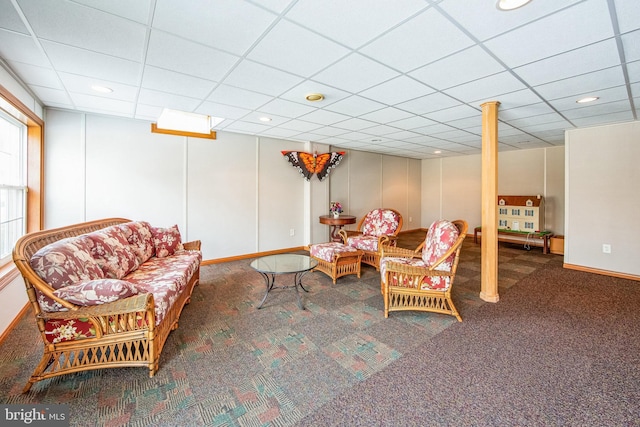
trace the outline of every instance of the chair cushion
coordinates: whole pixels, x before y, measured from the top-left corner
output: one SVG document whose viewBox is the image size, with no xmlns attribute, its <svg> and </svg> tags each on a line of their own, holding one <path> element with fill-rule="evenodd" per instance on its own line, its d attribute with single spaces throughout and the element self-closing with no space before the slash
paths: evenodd
<svg viewBox="0 0 640 427">
<path fill-rule="evenodd" d="M 425 241 L 422 254 L 422 259 L 427 266 L 431 266 L 445 253 L 454 245 L 459 235 L 459 230 L 454 224 L 446 220 L 437 220 L 429 228 Z M 451 271 L 455 257 L 455 252 L 436 268 L 436 270 L 447 271 Z"/>
<path fill-rule="evenodd" d="M 354 236 L 348 237 L 347 241 L 347 245 L 356 249 L 367 251 L 378 252 L 378 237 L 374 236 L 364 235 Z"/>
<path fill-rule="evenodd" d="M 384 257 L 380 262 L 380 271 L 382 280 L 385 281 L 387 276 L 386 275 L 387 264 L 391 262 L 417 267 L 421 267 L 427 269 L 428 267 L 422 259 L 416 258 Z M 449 288 L 450 282 L 450 277 L 426 276 L 420 284 L 420 290 L 432 290 L 445 291 Z M 392 274 L 390 286 L 411 287 L 406 281 L 398 281 L 398 277 Z"/>
<path fill-rule="evenodd" d="M 330 242 L 324 243 L 311 245 L 310 250 L 310 255 L 328 262 L 333 262 L 334 256 L 336 254 L 348 252 L 356 252 L 357 249 L 343 244 L 339 242 Z"/>
<path fill-rule="evenodd" d="M 374 209 L 367 214 L 363 222 L 361 233 L 366 236 L 371 236 L 378 237 L 384 235 L 395 235 L 399 225 L 399 218 L 397 213 L 388 209 Z"/>
</svg>

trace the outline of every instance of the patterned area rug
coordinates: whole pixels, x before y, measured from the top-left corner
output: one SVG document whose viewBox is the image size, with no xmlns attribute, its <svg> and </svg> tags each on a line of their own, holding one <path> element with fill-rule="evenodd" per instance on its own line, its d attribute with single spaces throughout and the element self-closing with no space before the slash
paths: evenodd
<svg viewBox="0 0 640 427">
<path fill-rule="evenodd" d="M 159 372 L 151 379 L 144 368 L 105 369 L 68 375 L 36 383 L 28 394 L 22 394 L 21 390 L 41 357 L 42 345 L 31 313 L 23 318 L 0 347 L 0 402 L 7 404 L 30 403 L 65 403 L 70 405 L 71 425 L 138 426 L 258 426 L 267 425 L 290 426 L 397 361 L 411 350 L 427 342 L 447 328 L 455 328 L 458 323 L 453 316 L 415 312 L 396 312 L 384 319 L 379 274 L 373 267 L 363 266 L 362 277 L 351 276 L 341 277 L 334 286 L 330 278 L 319 272 L 308 273 L 302 280 L 309 293 L 303 293 L 304 311 L 298 308 L 295 292 L 291 289 L 274 290 L 268 297 L 262 309 L 255 309 L 264 294 L 263 278 L 249 267 L 250 259 L 201 267 L 201 284 L 195 288 L 191 304 L 183 311 L 179 328 L 171 333 L 161 356 Z M 513 246 L 501 246 L 499 254 L 499 286 L 501 294 L 523 278 L 548 264 L 561 265 L 562 257 L 543 254 L 538 247 L 529 251 Z M 480 245 L 465 241 L 452 297 L 464 320 L 465 315 L 485 303 L 480 300 Z M 277 277 L 277 284 L 292 281 L 292 276 Z"/>
</svg>

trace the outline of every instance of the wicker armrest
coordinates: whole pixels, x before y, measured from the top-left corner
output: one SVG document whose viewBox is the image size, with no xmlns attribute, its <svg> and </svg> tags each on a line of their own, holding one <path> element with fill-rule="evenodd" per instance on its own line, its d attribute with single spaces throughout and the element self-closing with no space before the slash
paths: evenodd
<svg viewBox="0 0 640 427">
<path fill-rule="evenodd" d="M 192 241 L 183 243 L 183 246 L 185 250 L 189 250 L 200 251 L 201 249 L 201 241 L 199 240 L 194 240 L 196 241 Z"/>
<path fill-rule="evenodd" d="M 41 312 L 37 317 L 47 320 L 64 320 L 95 317 L 99 317 L 129 313 L 142 312 L 146 311 L 149 307 L 153 307 L 154 303 L 152 293 L 141 294 L 130 297 L 117 300 L 113 302 L 97 305 L 80 307 L 76 310 L 53 312 Z"/>
<path fill-rule="evenodd" d="M 424 267 L 413 266 L 399 263 L 391 262 L 386 263 L 386 270 L 389 274 L 391 272 L 400 273 L 409 276 L 452 276 L 453 273 L 449 271 L 435 270 L 430 268 Z"/>
<path fill-rule="evenodd" d="M 404 248 L 384 244 L 380 246 L 380 253 L 381 258 L 386 257 L 414 258 L 418 258 L 421 257 L 421 253 L 416 251 Z"/>
</svg>

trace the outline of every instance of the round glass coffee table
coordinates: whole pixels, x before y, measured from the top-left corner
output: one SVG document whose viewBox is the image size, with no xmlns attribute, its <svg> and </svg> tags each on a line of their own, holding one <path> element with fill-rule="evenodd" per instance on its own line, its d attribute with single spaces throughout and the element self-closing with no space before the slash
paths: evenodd
<svg viewBox="0 0 640 427">
<path fill-rule="evenodd" d="M 250 266 L 261 274 L 265 280 L 266 290 L 265 294 L 257 308 L 260 309 L 264 303 L 270 291 L 274 289 L 284 289 L 293 287 L 296 292 L 299 309 L 304 309 L 298 289 L 299 286 L 303 291 L 308 292 L 303 286 L 301 280 L 304 275 L 309 271 L 317 267 L 318 261 L 313 259 L 306 255 L 292 254 L 277 254 L 261 257 L 256 259 L 251 262 Z M 275 286 L 275 276 L 284 274 L 294 274 L 293 285 Z"/>
</svg>

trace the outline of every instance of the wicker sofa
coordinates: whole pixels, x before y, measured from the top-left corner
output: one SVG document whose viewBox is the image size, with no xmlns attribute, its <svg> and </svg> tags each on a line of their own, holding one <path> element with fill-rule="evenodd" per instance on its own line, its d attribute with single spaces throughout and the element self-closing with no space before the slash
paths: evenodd
<svg viewBox="0 0 640 427">
<path fill-rule="evenodd" d="M 166 228 L 153 227 L 146 222 L 117 218 L 110 218 L 30 233 L 19 239 L 13 251 L 13 259 L 24 279 L 27 292 L 44 345 L 44 355 L 22 392 L 27 392 L 35 382 L 63 374 L 95 369 L 131 366 L 148 367 L 151 378 L 158 369 L 160 355 L 170 331 L 176 329 L 182 309 L 189 302 L 193 288 L 198 283 L 201 259 L 200 240 L 182 244 L 178 226 Z"/>
</svg>

